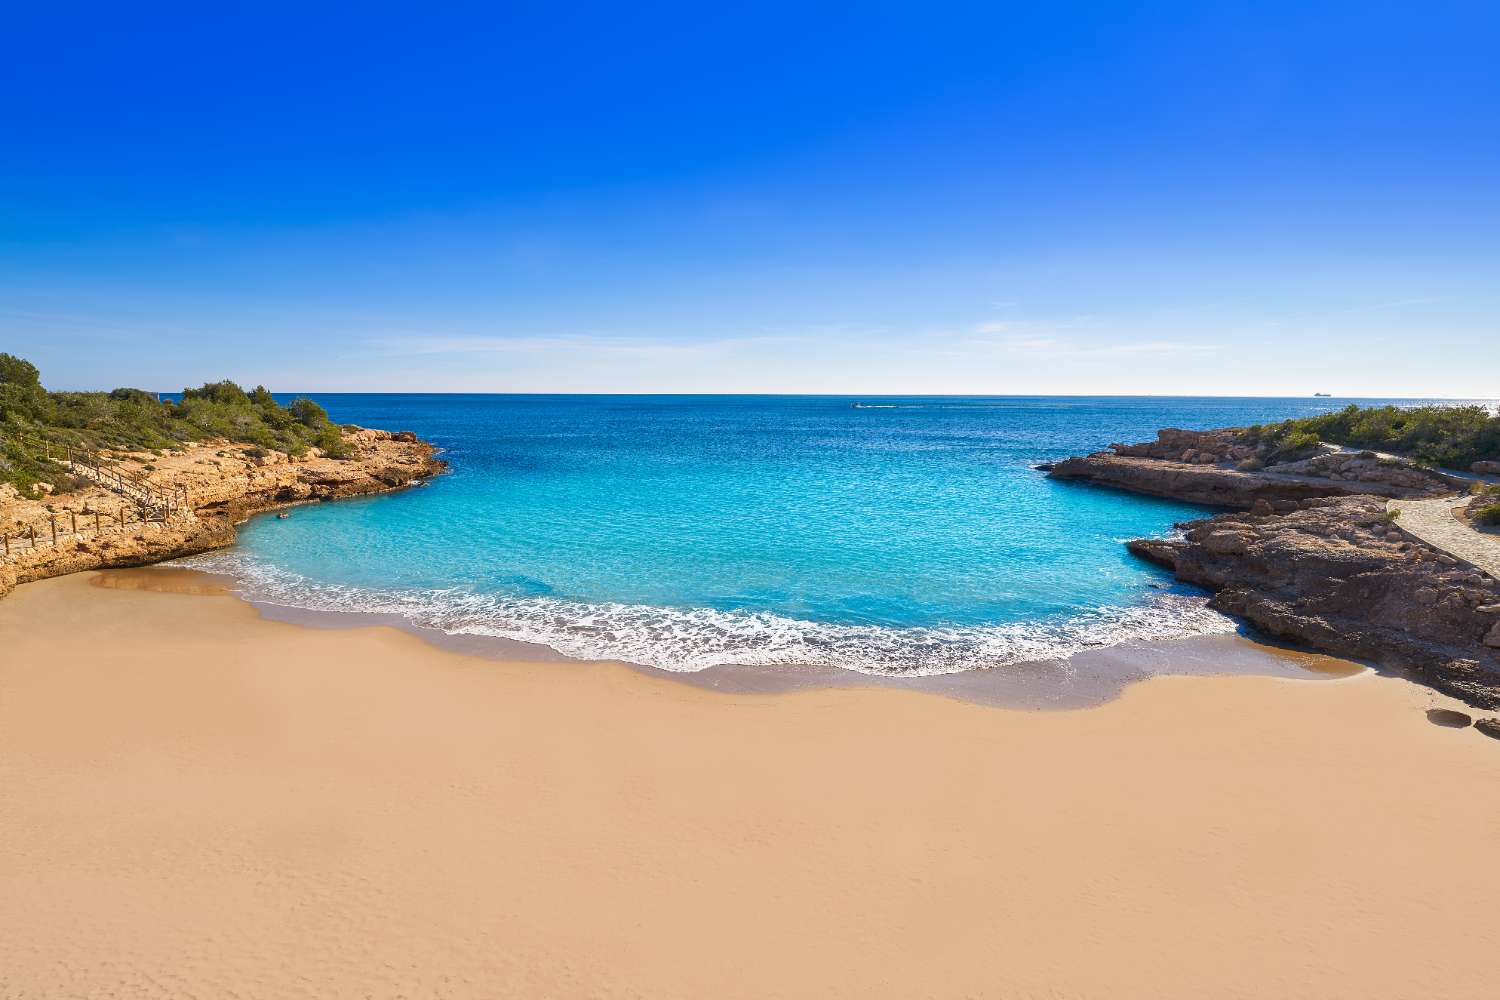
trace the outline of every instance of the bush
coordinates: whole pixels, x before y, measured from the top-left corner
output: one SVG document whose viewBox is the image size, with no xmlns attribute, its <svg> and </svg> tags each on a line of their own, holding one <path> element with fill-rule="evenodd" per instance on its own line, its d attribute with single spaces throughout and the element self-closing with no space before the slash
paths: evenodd
<svg viewBox="0 0 1500 1000">
<path fill-rule="evenodd" d="M 180 403 L 159 401 L 153 393 L 123 387 L 107 393 L 45 392 L 35 366 L 19 358 L 0 352 L 0 479 L 26 489 L 36 482 L 48 482 L 61 492 L 73 482 L 65 469 L 36 456 L 16 442 L 45 440 L 56 446 L 70 446 L 100 453 L 176 450 L 183 443 L 217 437 L 251 446 L 251 457 L 262 457 L 272 449 L 299 456 L 315 445 L 336 459 L 353 455 L 323 408 L 309 399 L 296 400 L 290 407 L 281 407 L 262 385 L 250 393 L 228 380 L 185 389 Z"/>
<path fill-rule="evenodd" d="M 336 459 L 348 459 L 352 457 L 352 450 L 342 437 L 341 429 L 336 425 L 329 423 L 325 423 L 316 440 L 316 445 L 329 457 Z"/>
<path fill-rule="evenodd" d="M 1362 407 L 1351 405 L 1340 411 L 1289 422 L 1295 429 L 1317 434 L 1322 440 L 1337 444 L 1395 452 L 1411 456 L 1421 463 L 1465 469 L 1475 461 L 1500 458 L 1500 419 L 1481 406 Z"/>
<path fill-rule="evenodd" d="M 1294 429 L 1278 438 L 1274 444 L 1273 450 L 1266 460 L 1268 464 L 1296 461 L 1310 456 L 1320 448 L 1321 438 L 1314 432 L 1302 429 Z"/>
<path fill-rule="evenodd" d="M 201 399 L 217 403 L 232 405 L 250 404 L 249 397 L 240 386 L 228 379 L 217 383 L 206 383 L 199 389 L 184 388 L 184 400 Z"/>
<path fill-rule="evenodd" d="M 1500 501 L 1480 507 L 1471 514 L 1472 520 L 1482 525 L 1489 526 L 1500 526 Z"/>
<path fill-rule="evenodd" d="M 326 411 L 319 405 L 310 399 L 299 398 L 292 401 L 288 408 L 288 412 L 294 420 L 306 427 L 314 429 L 320 429 L 327 425 L 329 421 Z"/>
<path fill-rule="evenodd" d="M 1241 431 L 1241 440 L 1260 447 L 1262 454 L 1285 462 L 1311 439 L 1344 446 L 1398 453 L 1426 465 L 1465 469 L 1475 461 L 1500 459 L 1500 417 L 1479 406 L 1362 407 L 1351 405 L 1342 410 L 1313 417 L 1288 420 L 1275 424 L 1250 426 Z"/>
</svg>

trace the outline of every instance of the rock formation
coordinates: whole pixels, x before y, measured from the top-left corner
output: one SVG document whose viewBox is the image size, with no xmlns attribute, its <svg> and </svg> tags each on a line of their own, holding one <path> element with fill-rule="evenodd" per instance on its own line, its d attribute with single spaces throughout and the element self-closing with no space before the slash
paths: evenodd
<svg viewBox="0 0 1500 1000">
<path fill-rule="evenodd" d="M 223 441 L 202 441 L 163 455 L 143 454 L 117 456 L 122 471 L 147 478 L 163 489 L 186 489 L 187 509 L 163 522 L 143 522 L 127 501 L 98 485 L 56 496 L 21 497 L 12 487 L 0 494 L 0 529 L 14 541 L 10 558 L 0 558 L 0 597 L 17 584 L 87 569 L 143 565 L 226 546 L 235 541 L 234 525 L 259 512 L 300 503 L 389 491 L 441 473 L 447 465 L 434 457 L 435 449 L 411 434 L 348 427 L 343 435 L 353 454 L 348 460 L 331 458 L 314 449 L 299 457 Z M 31 547 L 15 541 L 34 532 L 50 543 L 53 524 L 63 525 L 58 543 Z M 76 523 L 82 528 L 77 536 L 70 531 Z"/>
<path fill-rule="evenodd" d="M 1481 708 L 1500 708 L 1500 583 L 1408 536 L 1386 514 L 1384 501 L 1373 496 L 1312 499 L 1280 514 L 1269 505 L 1185 524 L 1181 538 L 1131 540 L 1130 551 L 1172 569 L 1178 579 L 1215 591 L 1210 606 L 1242 618 L 1271 635 L 1401 671 Z"/>
<path fill-rule="evenodd" d="M 1159 431 L 1157 441 L 1129 445 L 1113 444 L 1108 451 L 1067 459 L 1044 468 L 1055 478 L 1085 481 L 1139 493 L 1211 505 L 1247 509 L 1259 501 L 1299 501 L 1314 497 L 1370 494 L 1395 498 L 1442 495 L 1456 488 L 1451 478 L 1404 461 L 1367 452 L 1329 451 L 1310 458 L 1261 467 L 1258 452 L 1236 430 L 1190 431 L 1169 428 Z"/>
<path fill-rule="evenodd" d="M 1129 550 L 1172 570 L 1178 579 L 1212 591 L 1211 606 L 1239 617 L 1273 636 L 1395 669 L 1481 708 L 1500 708 L 1500 584 L 1491 576 L 1436 550 L 1401 529 L 1399 520 L 1386 512 L 1386 498 L 1448 496 L 1468 483 L 1392 456 L 1325 448 L 1308 457 L 1273 463 L 1238 430 L 1192 431 L 1165 429 L 1150 443 L 1111 446 L 1109 451 L 1057 463 L 1048 469 L 1052 476 L 1242 511 L 1182 524 L 1180 538 L 1131 540 Z"/>
</svg>

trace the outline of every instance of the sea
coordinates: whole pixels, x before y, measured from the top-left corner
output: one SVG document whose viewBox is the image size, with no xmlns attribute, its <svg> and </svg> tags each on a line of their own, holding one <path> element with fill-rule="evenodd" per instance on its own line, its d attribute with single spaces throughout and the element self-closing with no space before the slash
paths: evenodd
<svg viewBox="0 0 1500 1000">
<path fill-rule="evenodd" d="M 570 658 L 619 660 L 679 673 L 726 665 L 801 665 L 883 675 L 943 674 L 1054 660 L 1126 642 L 1233 632 L 1236 623 L 1206 607 L 1206 596 L 1126 553 L 1127 538 L 1170 534 L 1176 523 L 1212 513 L 1202 507 L 1048 479 L 1035 465 L 1153 436 L 1161 427 L 1212 428 L 1311 415 L 1346 405 L 1412 401 L 1305 398 L 696 396 L 383 394 L 309 394 L 339 422 L 414 432 L 440 447 L 452 470 L 418 489 L 297 508 L 285 519 L 262 515 L 242 527 L 236 547 L 189 560 L 188 565 L 230 577 L 241 594 L 265 606 L 311 612 L 376 614 L 449 635 L 535 644 Z"/>
</svg>

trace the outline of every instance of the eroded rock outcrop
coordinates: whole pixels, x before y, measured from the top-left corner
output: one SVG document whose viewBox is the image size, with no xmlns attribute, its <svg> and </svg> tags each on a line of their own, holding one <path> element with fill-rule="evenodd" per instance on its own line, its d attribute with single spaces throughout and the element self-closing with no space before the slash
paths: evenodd
<svg viewBox="0 0 1500 1000">
<path fill-rule="evenodd" d="M 411 433 L 348 427 L 343 434 L 352 456 L 337 460 L 315 449 L 299 457 L 223 441 L 203 441 L 168 453 L 119 456 L 122 471 L 148 478 L 160 488 L 186 490 L 187 509 L 164 522 L 140 522 L 127 501 L 98 485 L 58 496 L 24 497 L 12 490 L 0 497 L 0 530 L 16 540 L 33 532 L 50 543 L 54 524 L 63 526 L 57 544 L 15 545 L 9 559 L 0 559 L 0 597 L 17 584 L 83 570 L 144 565 L 227 546 L 235 540 L 234 526 L 255 513 L 295 504 L 396 490 L 443 472 L 447 465 L 435 457 L 435 449 Z M 77 536 L 70 531 L 76 524 L 83 528 Z"/>
<path fill-rule="evenodd" d="M 1210 606 L 1242 618 L 1271 635 L 1398 670 L 1480 708 L 1500 709 L 1500 586 L 1495 579 L 1406 535 L 1386 512 L 1384 500 L 1373 496 L 1308 499 L 1287 510 L 1263 502 L 1250 512 L 1227 514 L 1186 524 L 1181 538 L 1136 540 L 1127 544 L 1132 552 L 1172 569 L 1178 579 L 1214 591 Z"/>
<path fill-rule="evenodd" d="M 1170 428 L 1159 431 L 1157 441 L 1126 445 L 1114 443 L 1108 451 L 1064 460 L 1044 467 L 1054 478 L 1084 481 L 1139 493 L 1217 506 L 1249 509 L 1259 502 L 1296 502 L 1315 497 L 1371 494 L 1391 498 L 1438 496 L 1455 489 L 1455 480 L 1400 459 L 1368 452 L 1329 451 L 1300 460 L 1262 466 L 1259 452 L 1236 430 L 1190 431 Z"/>
</svg>

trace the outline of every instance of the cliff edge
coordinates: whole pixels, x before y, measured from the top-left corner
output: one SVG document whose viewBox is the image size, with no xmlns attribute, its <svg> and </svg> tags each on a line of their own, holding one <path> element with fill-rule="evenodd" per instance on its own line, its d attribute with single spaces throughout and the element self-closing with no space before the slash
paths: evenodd
<svg viewBox="0 0 1500 1000">
<path fill-rule="evenodd" d="M 231 545 L 235 538 L 234 526 L 257 513 L 295 504 L 392 491 L 429 478 L 446 470 L 434 447 L 409 432 L 392 432 L 347 426 L 340 430 L 348 457 L 335 458 L 314 447 L 301 456 L 211 438 L 160 453 L 117 454 L 114 469 L 150 482 L 164 493 L 180 492 L 186 499 L 180 510 L 160 520 L 144 519 L 131 502 L 97 482 L 57 496 L 43 490 L 26 497 L 10 485 L 0 486 L 0 530 L 8 539 L 10 554 L 0 553 L 0 597 L 18 584 L 89 569 L 144 565 Z"/>
</svg>

